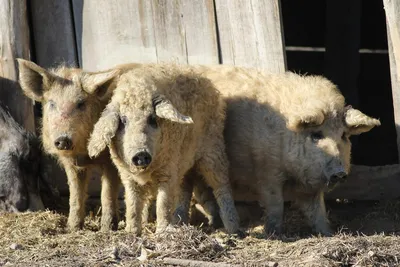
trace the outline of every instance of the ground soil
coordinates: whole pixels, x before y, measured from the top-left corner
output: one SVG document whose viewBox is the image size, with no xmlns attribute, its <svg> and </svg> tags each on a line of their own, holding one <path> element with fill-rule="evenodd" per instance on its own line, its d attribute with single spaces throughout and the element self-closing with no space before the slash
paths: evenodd
<svg viewBox="0 0 400 267">
<path fill-rule="evenodd" d="M 302 217 L 296 210 L 288 205 L 286 209 L 284 234 L 278 237 L 264 235 L 261 222 L 251 217 L 260 217 L 261 211 L 254 207 L 240 206 L 242 216 L 246 216 L 242 229 L 248 234 L 244 238 L 226 235 L 220 230 L 215 230 L 203 225 L 183 226 L 170 229 L 164 234 L 154 235 L 154 224 L 147 224 L 141 237 L 136 237 L 123 231 L 124 223 L 120 223 L 120 228 L 117 232 L 103 233 L 98 231 L 99 219 L 94 210 L 87 216 L 84 229 L 77 232 L 69 232 L 66 227 L 66 213 L 50 211 L 34 213 L 0 214 L 0 266 L 170 266 L 165 258 L 185 259 L 202 261 L 207 263 L 191 266 L 209 266 L 213 263 L 224 263 L 234 266 L 316 266 L 400 266 L 400 201 L 380 202 L 355 202 L 342 201 L 327 203 L 329 217 L 337 233 L 332 237 L 311 236 L 311 230 L 306 226 Z M 191 264 L 199 264 L 192 261 Z"/>
</svg>

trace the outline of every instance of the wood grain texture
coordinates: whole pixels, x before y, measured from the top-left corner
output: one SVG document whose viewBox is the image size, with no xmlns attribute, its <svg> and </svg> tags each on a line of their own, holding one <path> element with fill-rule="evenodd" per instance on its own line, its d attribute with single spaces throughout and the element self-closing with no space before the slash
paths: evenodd
<svg viewBox="0 0 400 267">
<path fill-rule="evenodd" d="M 157 57 L 154 33 L 151 2 L 146 0 L 122 0 L 118 1 L 98 0 L 85 0 L 83 3 L 82 14 L 75 14 L 75 19 L 82 15 L 82 37 L 81 41 L 82 61 L 82 67 L 91 71 L 106 69 L 118 64 L 133 62 L 157 62 Z"/>
<path fill-rule="evenodd" d="M 248 67 L 253 67 L 271 72 L 284 72 L 286 69 L 286 61 L 284 48 L 283 29 L 281 19 L 280 4 L 280 0 L 239 0 L 235 1 L 223 0 L 215 0 L 221 51 L 221 59 L 223 64 L 237 65 Z"/>
<path fill-rule="evenodd" d="M 9 107 L 10 112 L 17 122 L 24 126 L 29 131 L 35 132 L 34 116 L 33 111 L 33 102 L 24 96 L 18 82 L 18 72 L 16 58 L 22 58 L 29 59 L 30 52 L 29 29 L 27 19 L 27 12 L 26 1 L 22 0 L 1 0 L 0 7 L 0 99 L 5 105 Z"/>
<path fill-rule="evenodd" d="M 46 68 L 53 67 L 61 63 L 63 63 L 69 66 L 78 66 L 74 24 L 72 14 L 72 7 L 69 1 L 52 1 L 32 0 L 31 2 L 32 33 L 35 51 L 35 61 L 41 66 Z"/>
<path fill-rule="evenodd" d="M 180 0 L 153 0 L 152 5 L 154 24 L 154 29 L 156 44 L 157 58 L 158 62 L 166 62 L 171 61 L 183 64 L 219 64 L 214 9 L 213 0 L 198 0 L 189 2 Z"/>
<path fill-rule="evenodd" d="M 383 0 L 386 16 L 388 39 L 389 57 L 390 63 L 391 75 L 392 93 L 394 113 L 394 118 L 396 126 L 397 138 L 397 146 L 399 158 L 400 160 L 400 2 L 396 0 Z"/>
</svg>

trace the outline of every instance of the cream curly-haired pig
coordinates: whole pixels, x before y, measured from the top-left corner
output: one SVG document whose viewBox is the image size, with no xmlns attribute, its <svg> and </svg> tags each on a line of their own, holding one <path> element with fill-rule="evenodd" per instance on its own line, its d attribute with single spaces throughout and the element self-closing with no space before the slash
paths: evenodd
<svg viewBox="0 0 400 267">
<path fill-rule="evenodd" d="M 110 102 L 95 126 L 88 145 L 89 156 L 96 157 L 108 144 L 112 159 L 120 174 L 125 190 L 126 212 L 126 230 L 137 234 L 141 233 L 142 210 L 151 198 L 156 197 L 157 232 L 163 231 L 171 221 L 172 212 L 176 202 L 180 196 L 179 188 L 185 174 L 192 169 L 201 174 L 206 182 L 212 189 L 220 210 L 220 214 L 226 230 L 231 233 L 238 231 L 238 218 L 233 201 L 228 176 L 228 164 L 223 136 L 225 116 L 225 103 L 209 80 L 193 72 L 188 67 L 172 65 L 156 65 L 148 64 L 121 76 Z"/>
<path fill-rule="evenodd" d="M 230 163 L 229 176 L 235 200 L 248 201 L 258 201 L 265 209 L 265 231 L 278 233 L 281 231 L 284 205 L 284 199 L 293 199 L 316 232 L 329 235 L 331 231 L 326 214 L 324 202 L 324 192 L 345 179 L 350 170 L 351 143 L 348 136 L 362 134 L 381 124 L 378 120 L 371 118 L 356 109 L 345 106 L 345 99 L 335 85 L 322 76 L 301 76 L 293 73 L 277 74 L 266 74 L 255 70 L 237 67 L 221 66 L 209 67 L 199 66 L 195 69 L 209 79 L 221 93 L 227 102 L 227 115 L 224 134 L 228 157 Z M 187 211 L 188 199 L 182 201 L 178 210 Z M 208 199 L 203 188 L 197 200 Z M 209 200 L 205 207 L 212 206 Z M 179 215 L 185 219 L 185 214 Z"/>
</svg>

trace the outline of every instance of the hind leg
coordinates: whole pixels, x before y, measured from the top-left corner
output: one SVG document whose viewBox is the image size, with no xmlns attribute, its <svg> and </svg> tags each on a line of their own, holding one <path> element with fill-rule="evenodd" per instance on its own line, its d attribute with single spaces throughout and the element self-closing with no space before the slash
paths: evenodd
<svg viewBox="0 0 400 267">
<path fill-rule="evenodd" d="M 215 198 L 220 209 L 220 215 L 225 228 L 228 233 L 234 233 L 238 232 L 239 228 L 239 218 L 233 201 L 232 192 L 227 174 L 228 170 L 228 163 L 224 150 L 219 150 L 222 152 L 218 154 L 215 150 L 210 153 L 206 153 L 206 156 L 199 160 L 197 164 L 198 169 L 199 173 L 203 176 L 206 183 L 212 188 Z"/>
<path fill-rule="evenodd" d="M 327 217 L 324 200 L 324 192 L 318 192 L 314 195 L 299 195 L 296 199 L 296 203 L 299 207 L 308 221 L 308 224 L 312 227 L 315 232 L 326 236 L 330 236 L 333 234 L 331 229 L 329 225 L 329 221 Z"/>
<path fill-rule="evenodd" d="M 103 168 L 102 182 L 101 197 L 102 213 L 101 222 L 101 231 L 117 230 L 118 226 L 118 197 L 120 185 L 120 180 L 117 169 L 110 164 L 109 164 Z"/>
</svg>

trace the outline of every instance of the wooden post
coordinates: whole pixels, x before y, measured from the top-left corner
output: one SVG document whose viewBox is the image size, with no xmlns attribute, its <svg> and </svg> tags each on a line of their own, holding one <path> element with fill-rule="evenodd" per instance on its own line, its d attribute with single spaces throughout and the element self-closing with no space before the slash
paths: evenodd
<svg viewBox="0 0 400 267">
<path fill-rule="evenodd" d="M 215 0 L 218 29 L 221 52 L 221 63 L 249 67 L 253 67 L 271 72 L 284 72 L 286 69 L 286 60 L 284 47 L 283 30 L 280 6 L 280 0 L 262 0 L 256 1 L 238 0 L 234 1 L 226 0 Z"/>
<path fill-rule="evenodd" d="M 386 15 L 389 55 L 391 74 L 392 93 L 393 99 L 394 117 L 396 126 L 397 138 L 397 146 L 399 158 L 400 160 L 400 1 L 396 0 L 383 0 Z"/>
<path fill-rule="evenodd" d="M 17 122 L 24 126 L 28 131 L 35 132 L 34 116 L 33 109 L 33 102 L 24 96 L 18 82 L 18 71 L 16 63 L 16 58 L 23 58 L 28 59 L 30 55 L 29 29 L 27 19 L 27 12 L 26 1 L 22 0 L 1 0 L 0 9 L 0 95 L 0 99 L 5 105 L 9 107 L 10 112 Z"/>
</svg>

